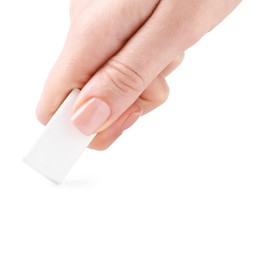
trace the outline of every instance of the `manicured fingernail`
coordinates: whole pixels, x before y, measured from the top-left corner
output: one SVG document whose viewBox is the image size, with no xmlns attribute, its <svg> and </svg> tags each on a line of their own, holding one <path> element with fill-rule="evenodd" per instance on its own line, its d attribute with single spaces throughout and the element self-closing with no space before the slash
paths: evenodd
<svg viewBox="0 0 260 260">
<path fill-rule="evenodd" d="M 122 131 L 124 131 L 131 127 L 140 117 L 142 115 L 142 111 L 138 112 L 135 112 L 129 115 L 128 117 L 122 125 L 121 127 Z"/>
<path fill-rule="evenodd" d="M 74 125 L 82 132 L 86 135 L 90 135 L 96 133 L 96 132 L 106 121 L 110 115 L 111 111 L 109 106 L 104 102 L 101 100 L 97 98 L 93 98 L 89 100 L 78 109 L 74 114 L 71 119 Z"/>
</svg>

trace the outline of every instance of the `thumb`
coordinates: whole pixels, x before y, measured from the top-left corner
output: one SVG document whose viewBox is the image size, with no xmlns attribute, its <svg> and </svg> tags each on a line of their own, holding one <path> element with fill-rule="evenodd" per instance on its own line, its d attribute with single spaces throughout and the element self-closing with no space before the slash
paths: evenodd
<svg viewBox="0 0 260 260">
<path fill-rule="evenodd" d="M 103 66 L 90 80 L 83 88 L 74 106 L 72 118 L 71 119 L 74 125 L 82 132 L 87 135 L 102 131 L 108 127 L 120 117 L 127 109 L 131 107 L 148 86 L 171 62 L 174 58 L 184 51 L 176 48 L 172 44 L 166 31 L 161 29 L 161 20 L 165 13 L 165 8 L 158 7 L 153 15 L 125 45 L 122 49 Z M 183 39 L 182 35 L 178 35 L 178 30 L 176 30 L 176 38 L 181 45 Z"/>
</svg>

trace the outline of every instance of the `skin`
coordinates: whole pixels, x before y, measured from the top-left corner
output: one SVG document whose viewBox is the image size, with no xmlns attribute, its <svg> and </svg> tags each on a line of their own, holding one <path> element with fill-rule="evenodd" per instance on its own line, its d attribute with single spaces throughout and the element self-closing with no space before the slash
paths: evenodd
<svg viewBox="0 0 260 260">
<path fill-rule="evenodd" d="M 91 144 L 90 148 L 101 150 L 106 149 L 122 134 L 125 121 L 132 114 L 139 115 L 147 113 L 164 103 L 168 97 L 169 89 L 164 78 L 180 65 L 183 59 L 185 51 L 196 43 L 230 14 L 241 1 L 237 0 L 142 0 L 72 0 L 70 10 L 71 24 L 64 47 L 47 80 L 37 108 L 37 117 L 44 125 L 48 122 L 72 89 L 79 88 L 81 92 L 74 106 L 73 113 L 83 104 L 92 97 L 97 97 L 104 101 L 111 109 L 110 117 L 100 128 L 96 137 Z M 138 119 L 137 115 L 132 122 L 127 123 L 128 128 Z"/>
</svg>

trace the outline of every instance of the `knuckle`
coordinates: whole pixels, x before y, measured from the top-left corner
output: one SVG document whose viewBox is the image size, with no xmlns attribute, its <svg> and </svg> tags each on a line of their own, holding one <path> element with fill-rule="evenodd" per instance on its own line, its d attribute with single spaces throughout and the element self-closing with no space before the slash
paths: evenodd
<svg viewBox="0 0 260 260">
<path fill-rule="evenodd" d="M 115 90 L 119 92 L 119 94 L 124 95 L 131 93 L 141 93 L 143 90 L 145 85 L 144 80 L 140 74 L 129 66 L 120 62 L 116 61 L 110 61 L 106 66 L 105 70 L 106 74 L 112 82 L 115 88 Z"/>
</svg>

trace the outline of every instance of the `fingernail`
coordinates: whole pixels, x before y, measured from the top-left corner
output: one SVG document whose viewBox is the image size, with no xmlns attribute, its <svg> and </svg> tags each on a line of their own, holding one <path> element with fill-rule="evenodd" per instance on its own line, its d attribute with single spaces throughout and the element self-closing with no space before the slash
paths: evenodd
<svg viewBox="0 0 260 260">
<path fill-rule="evenodd" d="M 128 117 L 122 125 L 121 127 L 122 131 L 124 131 L 131 127 L 140 117 L 142 115 L 142 111 L 138 111 L 140 112 L 135 112 L 129 115 Z"/>
<path fill-rule="evenodd" d="M 76 127 L 82 132 L 86 135 L 91 135 L 95 133 L 106 121 L 110 115 L 111 111 L 109 106 L 104 102 L 101 100 L 97 98 L 93 98 L 89 100 L 78 109 L 74 114 L 71 119 L 71 120 Z"/>
</svg>

